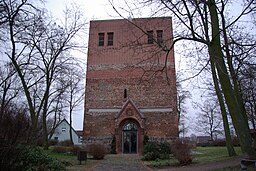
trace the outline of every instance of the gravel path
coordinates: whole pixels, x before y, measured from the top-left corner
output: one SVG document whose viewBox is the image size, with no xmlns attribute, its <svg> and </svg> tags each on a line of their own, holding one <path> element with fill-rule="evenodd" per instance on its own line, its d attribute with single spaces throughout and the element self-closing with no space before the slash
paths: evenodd
<svg viewBox="0 0 256 171">
<path fill-rule="evenodd" d="M 85 170 L 88 171 L 151 171 L 153 170 L 144 165 L 143 164 L 140 160 L 140 156 L 139 155 L 127 154 L 122 154 L 120 155 L 107 155 L 104 160 L 100 161 L 94 166 L 92 168 Z"/>
</svg>

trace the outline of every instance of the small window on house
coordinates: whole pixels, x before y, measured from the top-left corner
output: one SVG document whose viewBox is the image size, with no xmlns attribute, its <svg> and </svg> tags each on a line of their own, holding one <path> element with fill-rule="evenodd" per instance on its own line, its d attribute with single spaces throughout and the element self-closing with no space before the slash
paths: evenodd
<svg viewBox="0 0 256 171">
<path fill-rule="evenodd" d="M 153 31 L 147 31 L 148 40 L 148 44 L 153 44 Z"/>
<path fill-rule="evenodd" d="M 107 33 L 108 37 L 108 44 L 106 45 L 110 46 L 113 46 L 113 42 L 114 34 L 113 32 L 109 32 Z"/>
<path fill-rule="evenodd" d="M 163 30 L 157 30 L 157 42 L 158 44 L 162 44 L 163 42 Z"/>
<path fill-rule="evenodd" d="M 98 44 L 100 46 L 104 46 L 104 33 L 98 33 L 98 41 L 99 39 Z"/>
<path fill-rule="evenodd" d="M 58 140 L 58 137 L 54 137 L 54 140 Z"/>
<path fill-rule="evenodd" d="M 65 132 L 66 130 L 67 129 L 63 127 L 62 130 L 62 132 Z"/>
</svg>

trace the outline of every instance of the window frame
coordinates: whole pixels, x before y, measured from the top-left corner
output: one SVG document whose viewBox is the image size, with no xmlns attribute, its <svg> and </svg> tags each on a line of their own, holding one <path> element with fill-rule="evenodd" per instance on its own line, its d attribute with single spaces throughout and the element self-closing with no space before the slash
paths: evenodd
<svg viewBox="0 0 256 171">
<path fill-rule="evenodd" d="M 154 35 L 153 37 L 154 33 L 153 30 L 149 30 L 148 32 L 147 30 L 147 36 L 148 40 L 147 38 L 147 44 L 153 44 L 154 42 Z"/>
<path fill-rule="evenodd" d="M 158 30 L 156 31 L 157 33 L 157 42 L 158 44 L 162 44 L 163 42 L 163 30 Z"/>
<path fill-rule="evenodd" d="M 107 46 L 113 46 L 114 44 L 114 32 L 108 32 L 107 35 L 108 41 L 107 42 Z"/>
<path fill-rule="evenodd" d="M 101 32 L 99 33 L 98 34 L 98 46 L 104 46 L 104 41 L 105 33 Z"/>
</svg>

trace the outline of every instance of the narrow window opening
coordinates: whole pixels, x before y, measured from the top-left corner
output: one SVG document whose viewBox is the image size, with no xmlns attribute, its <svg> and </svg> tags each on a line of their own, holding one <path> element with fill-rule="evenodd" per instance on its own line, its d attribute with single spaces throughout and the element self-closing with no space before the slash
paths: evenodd
<svg viewBox="0 0 256 171">
<path fill-rule="evenodd" d="M 114 33 L 113 32 L 109 32 L 107 33 L 108 37 L 108 44 L 106 45 L 110 46 L 113 46 Z"/>
<path fill-rule="evenodd" d="M 124 98 L 127 98 L 127 89 L 124 89 Z"/>
<path fill-rule="evenodd" d="M 153 31 L 147 31 L 148 40 L 148 44 L 153 44 Z"/>
<path fill-rule="evenodd" d="M 163 30 L 157 30 L 157 42 L 158 44 L 162 44 L 163 42 Z"/>
<path fill-rule="evenodd" d="M 98 33 L 98 39 L 99 37 L 98 41 L 99 39 L 98 44 L 100 46 L 104 46 L 104 33 Z"/>
</svg>

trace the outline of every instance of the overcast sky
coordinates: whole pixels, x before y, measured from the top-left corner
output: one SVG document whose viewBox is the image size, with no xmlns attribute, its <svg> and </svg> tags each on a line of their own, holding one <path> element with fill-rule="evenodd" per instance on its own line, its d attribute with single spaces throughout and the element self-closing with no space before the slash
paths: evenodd
<svg viewBox="0 0 256 171">
<path fill-rule="evenodd" d="M 66 6 L 70 6 L 70 4 L 75 3 L 80 8 L 84 11 L 84 15 L 86 20 L 88 21 L 98 19 L 98 20 L 109 19 L 113 19 L 120 18 L 118 14 L 114 11 L 108 0 L 49 0 L 46 4 L 46 8 L 52 13 L 54 17 L 59 18 L 61 18 L 64 10 Z M 74 129 L 79 130 L 83 129 L 83 119 L 84 115 L 83 111 L 83 105 L 80 110 L 73 115 L 73 125 Z M 190 70 L 189 71 L 190 74 L 192 70 L 186 69 L 183 69 L 187 67 L 186 66 L 184 58 L 182 60 L 181 58 L 177 52 L 177 48 L 175 47 L 176 51 L 175 56 L 176 66 L 176 70 L 182 71 L 186 74 L 186 70 Z M 189 84 L 191 84 L 193 84 L 194 80 L 190 80 L 185 84 L 189 85 L 183 87 L 190 87 L 189 91 L 192 93 L 193 99 L 194 101 L 195 99 L 196 93 L 199 97 L 202 92 L 203 91 L 198 92 L 198 90 L 192 90 L 195 88 Z M 143 9 L 142 11 L 138 11 L 138 12 L 135 17 L 146 17 L 150 16 L 151 11 L 149 8 L 147 12 L 147 10 Z M 115 5 L 120 7 L 124 7 L 125 9 L 125 5 L 122 5 L 123 0 L 115 0 Z M 191 107 L 187 110 L 189 110 L 189 115 L 193 115 L 196 113 L 195 112 Z M 129 13 L 123 13 L 121 14 L 125 17 L 129 18 Z M 84 38 L 87 39 L 82 41 L 88 42 L 87 37 Z M 188 104 L 188 103 L 192 104 L 192 100 L 186 103 Z M 232 9 L 237 5 L 233 4 Z M 84 59 L 86 59 L 86 55 L 84 53 Z M 197 93 L 194 92 L 197 91 Z"/>
<path fill-rule="evenodd" d="M 45 6 L 52 14 L 54 18 L 62 18 L 63 14 L 63 10 L 64 10 L 66 6 L 70 6 L 73 2 L 74 3 L 80 8 L 84 11 L 84 15 L 86 20 L 89 22 L 90 20 L 94 20 L 99 19 L 97 20 L 110 19 L 116 19 L 121 17 L 113 10 L 113 9 L 108 0 L 48 0 Z M 83 120 L 84 114 L 83 105 L 78 111 L 73 114 L 73 123 L 72 125 L 75 130 L 82 130 L 83 128 Z M 133 17 L 146 17 L 150 16 L 151 12 L 149 8 L 149 10 L 143 9 L 143 11 L 138 11 L 138 13 L 134 14 L 133 13 Z M 115 6 L 120 7 L 124 7 L 125 9 L 126 4 L 120 4 L 124 1 L 120 0 L 115 0 Z M 128 18 L 130 14 L 123 11 L 122 12 L 123 16 Z M 85 37 L 85 42 L 88 42 L 88 37 Z M 87 54 L 82 54 L 85 55 L 83 58 L 86 59 L 86 55 Z M 177 62 L 177 55 L 175 56 L 176 60 L 176 64 Z M 176 66 L 178 67 L 179 66 L 180 68 L 180 64 Z M 69 120 L 68 117 L 67 115 L 67 119 Z"/>
<path fill-rule="evenodd" d="M 46 9 L 50 11 L 55 18 L 62 18 L 63 14 L 63 10 L 64 10 L 66 6 L 70 6 L 70 4 L 75 3 L 80 8 L 84 11 L 84 13 L 85 19 L 89 22 L 90 20 L 101 19 L 99 20 L 105 19 L 109 19 L 118 18 L 118 16 L 110 5 L 108 0 L 48 0 L 45 5 Z M 83 128 L 83 119 L 84 115 L 83 104 L 81 108 L 81 109 L 74 113 L 73 116 L 73 125 L 72 125 L 75 130 L 82 130 Z M 86 42 L 89 40 L 83 40 Z M 86 56 L 82 58 L 86 59 Z M 67 116 L 68 121 L 69 117 Z M 87 39 L 89 38 L 84 38 Z"/>
</svg>

